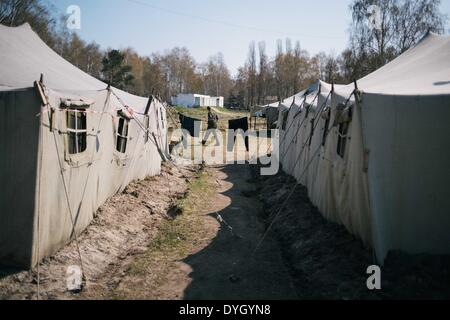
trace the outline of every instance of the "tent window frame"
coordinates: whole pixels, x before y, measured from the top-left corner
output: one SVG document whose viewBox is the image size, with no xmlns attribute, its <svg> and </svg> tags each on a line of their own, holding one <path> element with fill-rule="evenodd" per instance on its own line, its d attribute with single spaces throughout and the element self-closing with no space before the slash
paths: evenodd
<svg viewBox="0 0 450 320">
<path fill-rule="evenodd" d="M 116 138 L 116 150 L 117 152 L 125 154 L 126 152 L 129 136 L 128 138 L 129 130 L 129 120 L 124 117 L 119 117 L 118 125 L 117 129 Z"/>
<path fill-rule="evenodd" d="M 337 154 L 342 158 L 344 158 L 349 137 L 348 136 L 350 128 L 350 126 L 353 116 L 353 106 L 349 106 L 351 107 L 348 107 L 348 121 L 345 121 L 339 124 L 338 131 L 338 133 Z"/>
<path fill-rule="evenodd" d="M 71 108 L 66 110 L 67 143 L 67 151 L 70 156 L 81 154 L 87 151 L 87 125 L 88 119 L 86 109 Z"/>
<path fill-rule="evenodd" d="M 340 124 L 339 123 L 338 134 L 337 149 L 337 153 L 342 159 L 343 157 L 344 159 L 346 150 L 348 135 L 350 124 L 350 122 L 344 122 Z"/>
</svg>

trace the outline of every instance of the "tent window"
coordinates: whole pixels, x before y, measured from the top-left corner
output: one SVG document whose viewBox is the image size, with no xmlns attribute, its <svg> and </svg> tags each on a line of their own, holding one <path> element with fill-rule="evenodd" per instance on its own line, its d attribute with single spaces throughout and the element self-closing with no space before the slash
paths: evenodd
<svg viewBox="0 0 450 320">
<path fill-rule="evenodd" d="M 349 126 L 349 122 L 344 122 L 339 125 L 338 136 L 339 136 L 338 139 L 337 151 L 338 155 L 342 158 L 344 158 L 347 141 L 347 137 Z"/>
<path fill-rule="evenodd" d="M 117 134 L 117 139 L 116 150 L 121 153 L 125 153 L 126 152 L 128 137 L 128 131 L 129 121 L 124 118 L 120 117 L 122 118 L 119 118 L 119 122 Z"/>
<path fill-rule="evenodd" d="M 67 120 L 68 142 L 68 150 L 69 154 L 78 154 L 84 152 L 87 148 L 87 118 L 85 110 L 73 110 L 67 110 Z"/>
<path fill-rule="evenodd" d="M 149 134 L 150 136 L 149 129 L 150 131 L 149 124 L 149 116 L 147 115 L 145 115 L 144 120 L 145 136 L 145 142 L 146 144 L 149 140 Z"/>
</svg>

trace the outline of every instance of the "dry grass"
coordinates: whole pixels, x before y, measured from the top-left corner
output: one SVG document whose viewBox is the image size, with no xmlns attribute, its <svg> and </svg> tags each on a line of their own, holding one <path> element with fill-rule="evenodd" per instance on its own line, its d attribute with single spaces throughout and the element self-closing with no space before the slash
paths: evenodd
<svg viewBox="0 0 450 320">
<path fill-rule="evenodd" d="M 212 173 L 207 170 L 201 170 L 189 184 L 188 191 L 184 198 L 180 198 L 176 204 L 175 216 L 165 221 L 160 225 L 158 233 L 150 244 L 146 252 L 135 257 L 121 283 L 112 293 L 111 298 L 116 299 L 158 299 L 158 288 L 164 285 L 167 281 L 168 270 L 175 268 L 175 263 L 185 258 L 194 250 L 199 239 L 207 238 L 208 231 L 204 224 L 204 220 L 201 213 L 204 208 L 204 200 L 209 198 L 215 193 L 216 187 Z"/>
<path fill-rule="evenodd" d="M 202 128 L 205 129 L 207 128 L 207 108 L 194 108 L 175 107 L 171 108 L 168 108 L 168 116 L 169 136 L 171 136 L 170 134 L 175 128 L 180 128 L 180 124 L 178 116 L 178 113 L 181 113 L 187 116 L 198 119 L 202 120 Z M 228 120 L 235 119 L 245 117 L 249 117 L 250 113 L 246 111 L 238 110 L 231 110 L 223 108 L 213 108 L 219 117 L 218 129 L 225 132 L 228 128 Z M 256 130 L 265 130 L 267 127 L 265 119 L 261 118 L 256 118 Z M 254 117 L 251 120 L 251 128 L 254 129 Z"/>
</svg>

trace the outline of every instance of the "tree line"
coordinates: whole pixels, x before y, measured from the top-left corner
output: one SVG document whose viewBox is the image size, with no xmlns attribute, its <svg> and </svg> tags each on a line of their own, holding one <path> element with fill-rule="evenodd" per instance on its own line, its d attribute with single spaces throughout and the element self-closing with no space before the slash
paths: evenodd
<svg viewBox="0 0 450 320">
<path fill-rule="evenodd" d="M 319 78 L 327 82 L 348 83 L 363 77 L 384 65 L 414 45 L 429 32 L 443 33 L 447 17 L 439 12 L 440 0 L 354 0 L 349 7 L 352 17 L 348 48 L 339 54 L 321 52 L 315 55 L 310 55 L 307 50 L 303 49 L 298 41 L 293 45 L 290 39 L 278 40 L 276 54 L 272 57 L 267 54 L 265 41 L 250 43 L 246 61 L 238 70 L 236 75 L 232 77 L 221 53 L 212 56 L 205 62 L 197 63 L 186 47 L 176 47 L 161 53 L 156 53 L 146 56 L 139 55 L 133 48 L 104 50 L 95 42 L 88 43 L 65 27 L 65 17 L 58 17 L 55 7 L 42 0 L 0 0 L 0 25 L 17 26 L 27 22 L 51 48 L 67 60 L 89 74 L 105 82 L 138 95 L 147 96 L 154 93 L 169 101 L 171 97 L 179 93 L 198 93 L 215 96 L 224 96 L 227 106 L 238 108 L 246 108 L 282 100 L 298 92 Z"/>
<path fill-rule="evenodd" d="M 354 0 L 349 8 L 352 14 L 352 23 L 350 27 L 350 33 L 349 46 L 340 55 L 320 53 L 318 57 L 321 64 L 321 78 L 328 82 L 335 81 L 339 83 L 347 83 L 365 76 L 386 64 L 416 44 L 429 32 L 441 34 L 445 32 L 445 27 L 448 17 L 441 13 L 439 9 L 441 0 Z"/>
<path fill-rule="evenodd" d="M 353 0 L 349 7 L 352 17 L 348 48 L 338 55 L 333 52 L 327 53 L 321 52 L 311 57 L 307 51 L 302 49 L 298 41 L 293 49 L 291 39 L 286 39 L 284 49 L 281 39 L 277 44 L 277 54 L 270 60 L 265 52 L 265 42 L 259 42 L 257 51 L 254 43 L 251 42 L 246 63 L 239 71 L 235 80 L 238 84 L 232 94 L 232 99 L 238 101 L 239 105 L 249 106 L 260 105 L 281 100 L 295 94 L 319 78 L 329 83 L 348 84 L 367 75 L 383 66 L 416 44 L 429 32 L 441 34 L 445 32 L 445 27 L 448 17 L 439 11 L 441 0 Z"/>
<path fill-rule="evenodd" d="M 147 96 L 153 93 L 160 95 L 169 102 L 172 96 L 182 92 L 196 92 L 210 95 L 227 97 L 233 85 L 231 75 L 225 64 L 223 55 L 219 53 L 210 57 L 205 63 L 197 63 L 186 47 L 177 47 L 162 53 L 154 53 L 148 56 L 141 56 L 132 48 L 103 50 L 96 42 L 87 43 L 75 33 L 68 30 L 65 26 L 65 16 L 59 17 L 54 6 L 43 0 L 0 0 L 0 24 L 8 26 L 19 26 L 25 23 L 29 23 L 47 45 L 68 61 L 89 74 L 111 85 L 138 95 Z"/>
</svg>

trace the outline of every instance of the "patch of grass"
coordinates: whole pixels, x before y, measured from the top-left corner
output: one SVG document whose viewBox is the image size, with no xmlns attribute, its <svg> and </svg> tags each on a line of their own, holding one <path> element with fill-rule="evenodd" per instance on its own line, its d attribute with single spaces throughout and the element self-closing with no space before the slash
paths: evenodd
<svg viewBox="0 0 450 320">
<path fill-rule="evenodd" d="M 185 115 L 189 116 L 203 120 L 207 120 L 207 116 L 208 112 L 207 108 L 202 107 L 200 108 L 191 108 L 179 107 L 175 107 L 176 111 Z M 212 108 L 219 116 L 219 118 L 224 118 L 222 119 L 227 120 L 235 118 L 248 116 L 250 114 L 246 111 L 236 110 L 231 110 L 224 108 Z"/>
<path fill-rule="evenodd" d="M 169 108 L 170 117 L 168 117 L 169 121 L 169 127 L 172 129 L 179 128 L 180 124 L 178 120 L 178 112 L 190 117 L 202 120 L 202 129 L 206 131 L 207 125 L 207 108 L 187 108 L 179 106 L 177 107 Z M 218 116 L 219 116 L 218 129 L 224 132 L 228 129 L 228 121 L 232 119 L 240 118 L 249 116 L 249 113 L 247 111 L 237 110 L 232 110 L 224 108 L 213 108 Z M 257 129 L 261 130 L 265 130 L 267 126 L 266 124 L 266 120 L 261 118 L 257 118 Z M 254 118 L 251 121 L 251 128 L 254 129 Z M 170 133 L 172 132 L 170 129 Z"/>
<path fill-rule="evenodd" d="M 177 106 L 179 107 L 175 107 L 175 109 L 176 111 L 185 115 L 188 116 L 204 120 L 207 120 L 207 116 L 208 112 L 207 108 L 188 108 Z"/>
<path fill-rule="evenodd" d="M 249 115 L 249 111 L 243 110 L 232 109 L 222 108 L 215 108 L 215 109 L 218 113 L 227 114 L 228 114 L 233 117 L 242 117 L 247 116 Z"/>
<path fill-rule="evenodd" d="M 182 213 L 172 218 L 169 218 L 161 223 L 157 234 L 149 246 L 146 252 L 136 257 L 128 270 L 125 278 L 120 285 L 111 295 L 112 298 L 120 299 L 149 298 L 154 298 L 153 292 L 167 281 L 167 270 L 173 269 L 175 261 L 179 261 L 187 257 L 194 248 L 194 244 L 197 240 L 205 237 L 206 232 L 204 228 L 204 216 L 201 214 L 204 209 L 204 200 L 210 198 L 215 192 L 216 186 L 213 175 L 207 170 L 200 170 L 189 184 L 186 196 L 178 200 L 175 204 L 176 207 L 180 208 Z M 135 286 L 136 281 L 139 281 L 139 286 Z"/>
</svg>

